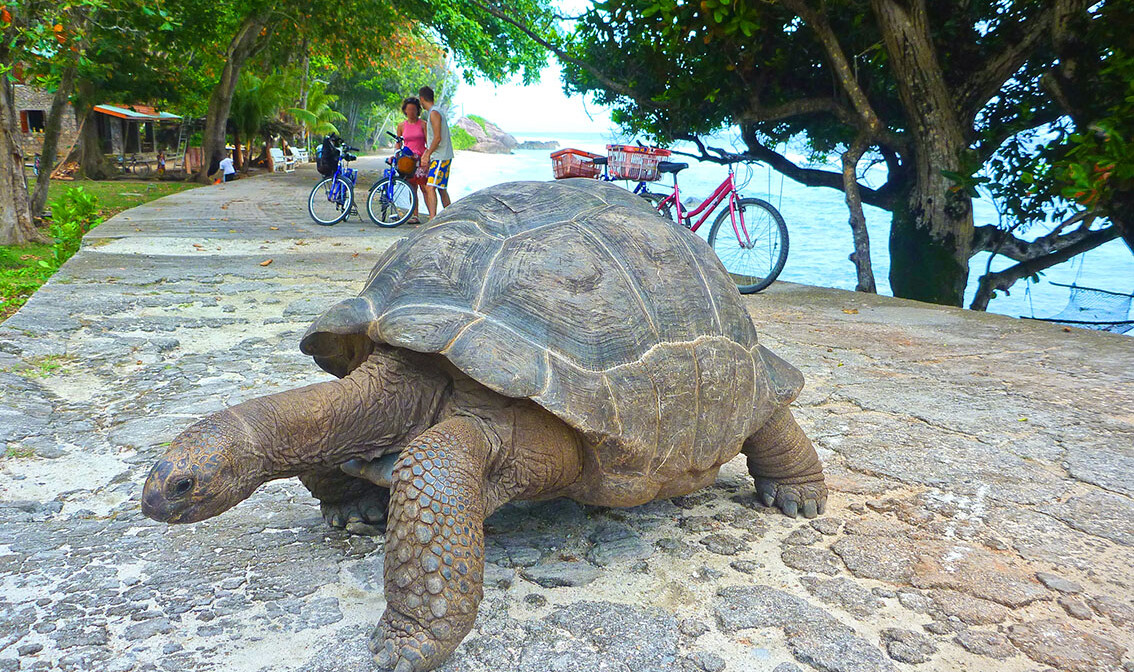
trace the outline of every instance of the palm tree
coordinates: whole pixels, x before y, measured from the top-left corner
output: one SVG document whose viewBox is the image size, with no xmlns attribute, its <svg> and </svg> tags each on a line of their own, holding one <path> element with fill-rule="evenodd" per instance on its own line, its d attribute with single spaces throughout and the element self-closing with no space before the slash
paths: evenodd
<svg viewBox="0 0 1134 672">
<path fill-rule="evenodd" d="M 246 171 L 248 167 L 241 154 L 241 138 L 246 138 L 250 153 L 253 139 L 260 131 L 265 121 L 277 115 L 287 100 L 289 93 L 284 76 L 276 72 L 262 79 L 254 74 L 246 71 L 241 73 L 237 87 L 234 92 L 229 114 L 229 121 L 233 126 L 234 143 L 236 148 L 234 162 Z"/>
<path fill-rule="evenodd" d="M 327 82 L 314 81 L 308 93 L 306 108 L 288 108 L 287 112 L 303 125 L 305 130 L 305 142 L 309 147 L 311 137 L 331 133 L 338 133 L 338 129 L 333 122 L 347 121 L 346 117 L 330 106 L 338 100 L 338 96 L 326 93 Z"/>
</svg>

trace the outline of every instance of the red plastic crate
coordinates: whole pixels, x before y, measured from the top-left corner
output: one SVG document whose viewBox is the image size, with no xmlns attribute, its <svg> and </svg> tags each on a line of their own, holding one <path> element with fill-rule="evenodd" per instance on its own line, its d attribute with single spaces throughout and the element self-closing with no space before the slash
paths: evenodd
<svg viewBox="0 0 1134 672">
<path fill-rule="evenodd" d="M 568 148 L 557 151 L 551 154 L 555 179 L 562 179 L 579 177 L 584 178 L 596 178 L 600 172 L 599 168 L 592 163 L 593 159 L 601 156 L 581 150 Z"/>
<path fill-rule="evenodd" d="M 610 176 L 616 179 L 622 179 L 634 181 L 654 181 L 659 178 L 657 167 L 661 160 L 671 155 L 670 151 L 660 148 L 625 145 L 608 145 L 608 167 Z"/>
</svg>

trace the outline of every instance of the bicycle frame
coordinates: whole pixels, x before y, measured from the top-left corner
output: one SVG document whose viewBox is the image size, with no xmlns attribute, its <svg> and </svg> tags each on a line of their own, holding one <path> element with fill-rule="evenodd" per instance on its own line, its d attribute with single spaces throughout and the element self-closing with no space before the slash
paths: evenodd
<svg viewBox="0 0 1134 672">
<path fill-rule="evenodd" d="M 332 177 L 331 187 L 328 191 L 328 200 L 335 203 L 340 203 L 343 199 L 342 189 L 339 180 L 334 178 L 340 178 L 345 181 L 354 186 L 356 182 L 357 174 L 356 170 L 344 167 L 345 161 L 340 160 Z"/>
<path fill-rule="evenodd" d="M 734 172 L 730 165 L 728 176 L 709 197 L 694 209 L 690 211 L 683 210 L 676 173 L 674 177 L 673 191 L 658 204 L 657 209 L 662 212 L 667 205 L 672 207 L 677 221 L 695 232 L 710 216 L 717 207 L 728 196 L 730 217 L 738 241 L 745 247 L 751 247 L 752 243 L 743 220 L 743 211 L 737 208 L 738 195 L 735 183 Z M 704 214 L 693 224 L 693 218 L 702 213 Z"/>
</svg>

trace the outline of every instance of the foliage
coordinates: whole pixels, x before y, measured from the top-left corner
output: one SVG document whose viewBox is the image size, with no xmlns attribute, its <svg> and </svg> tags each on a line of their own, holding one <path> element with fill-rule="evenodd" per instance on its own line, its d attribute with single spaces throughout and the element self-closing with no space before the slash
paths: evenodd
<svg viewBox="0 0 1134 672">
<path fill-rule="evenodd" d="M 1011 230 L 1105 200 L 1106 190 L 1122 184 L 1130 137 L 1129 71 L 1121 58 L 1132 15 L 1131 3 L 1022 0 L 994 3 L 906 3 L 893 0 L 844 0 L 822 3 L 804 0 L 748 1 L 601 0 L 583 14 L 566 40 L 548 39 L 564 61 L 566 88 L 616 108 L 612 117 L 628 131 L 663 142 L 739 126 L 749 154 L 805 185 L 847 189 L 839 171 L 794 163 L 781 149 L 785 143 L 804 143 L 812 161 L 836 158 L 858 138 L 867 141 L 866 159 L 887 164 L 887 182 L 881 186 L 857 184 L 863 202 L 893 211 L 891 285 L 913 298 L 959 302 L 971 248 L 971 199 L 986 187 L 1009 214 L 1003 226 Z M 1066 103 L 1088 100 L 1094 108 L 1077 115 Z M 1049 84 L 1071 78 L 1062 97 Z M 913 273 L 923 276 L 914 287 L 900 284 Z M 925 282 L 947 283 L 950 288 L 939 294 Z M 936 258 L 934 272 L 916 265 Z M 933 171 L 917 169 L 928 158 Z"/>
<path fill-rule="evenodd" d="M 156 198 L 197 186 L 191 183 L 174 182 L 148 183 L 122 181 L 102 182 L 88 182 L 82 187 L 75 187 L 73 182 L 53 181 L 49 198 L 53 199 L 52 208 L 53 220 L 49 231 L 54 239 L 50 245 L 35 244 L 16 247 L 0 247 L 0 321 L 9 316 L 21 307 L 35 291 L 47 281 L 80 245 L 83 233 L 113 214 Z M 60 194 L 55 193 L 57 189 L 66 189 Z"/>
<path fill-rule="evenodd" d="M 308 90 L 306 107 L 302 108 L 294 107 L 288 108 L 287 112 L 303 125 L 309 137 L 314 137 L 340 132 L 334 122 L 346 121 L 346 117 L 332 107 L 338 97 L 326 92 L 327 83 L 320 81 L 313 82 Z"/>
<path fill-rule="evenodd" d="M 68 190 L 63 197 L 51 203 L 52 216 L 49 232 L 54 241 L 52 248 L 52 263 L 40 260 L 39 265 L 54 271 L 79 250 L 83 235 L 103 220 L 99 214 L 99 205 L 96 197 L 80 187 L 75 187 Z"/>
<path fill-rule="evenodd" d="M 470 114 L 466 117 L 477 123 L 481 128 L 487 132 L 487 128 L 486 127 L 487 121 L 484 117 L 477 115 Z"/>
<path fill-rule="evenodd" d="M 459 127 L 453 126 L 450 130 L 450 138 L 452 146 L 454 150 L 466 150 L 476 145 L 476 139 L 464 129 Z"/>
<path fill-rule="evenodd" d="M 50 232 L 53 242 L 50 246 L 29 246 L 17 248 L 0 248 L 0 317 L 6 317 L 18 310 L 37 289 L 43 284 L 79 249 L 83 235 L 91 228 L 102 221 L 98 213 L 97 199 L 79 187 L 71 188 L 62 198 L 51 203 L 52 217 Z"/>
<path fill-rule="evenodd" d="M 1027 149 L 1012 146 L 1013 153 L 1005 153 L 1002 164 L 995 164 L 999 178 L 995 195 L 1010 206 L 1010 211 L 1019 222 L 1019 211 L 1046 209 L 1061 214 L 1075 204 L 1086 209 L 1099 210 L 1112 216 L 1130 218 L 1134 214 L 1115 212 L 1116 204 L 1126 202 L 1134 192 L 1134 50 L 1111 46 L 1111 39 L 1093 40 L 1097 48 L 1105 51 L 1099 58 L 1097 71 L 1082 77 L 1081 82 L 1069 82 L 1068 96 L 1075 96 L 1069 118 L 1054 126 L 1047 138 L 1027 138 L 1037 145 L 1029 155 Z M 1126 18 L 1109 17 L 1092 28 L 1110 32 L 1134 19 L 1134 8 L 1127 8 Z M 1020 170 L 1021 178 L 1017 184 L 1009 179 L 1014 169 Z M 1075 95 L 1082 90 L 1090 91 L 1090 95 Z"/>
</svg>

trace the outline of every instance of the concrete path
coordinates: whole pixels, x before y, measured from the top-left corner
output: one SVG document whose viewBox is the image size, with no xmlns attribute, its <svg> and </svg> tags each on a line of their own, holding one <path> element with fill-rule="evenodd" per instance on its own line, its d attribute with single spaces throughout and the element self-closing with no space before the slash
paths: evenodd
<svg viewBox="0 0 1134 672">
<path fill-rule="evenodd" d="M 820 448 L 833 491 L 827 515 L 811 522 L 783 517 L 758 505 L 741 459 L 727 465 L 715 486 L 690 496 L 626 510 L 585 507 L 564 501 L 507 507 L 489 519 L 485 600 L 476 627 L 444 671 L 666 671 L 1134 670 L 1128 650 L 1134 642 L 1134 552 L 1134 339 L 833 290 L 778 285 L 747 300 L 764 343 L 803 370 L 808 382 L 795 413 Z M 0 670 L 357 671 L 372 670 L 364 641 L 382 609 L 382 541 L 327 529 L 313 500 L 296 480 L 272 483 L 223 516 L 191 526 L 165 526 L 142 517 L 136 501 L 148 466 L 175 434 L 200 415 L 249 398 L 327 378 L 296 346 L 309 322 L 335 301 L 358 292 L 377 255 L 399 234 L 356 221 L 320 228 L 307 219 L 304 200 L 315 175 L 309 167 L 294 175 L 262 177 L 181 193 L 123 213 L 89 234 L 83 250 L 16 315 L 0 326 L 0 437 L 7 447 L 0 465 Z"/>
</svg>

